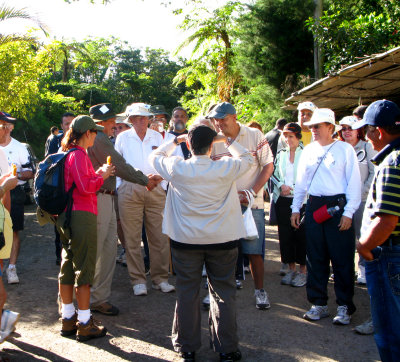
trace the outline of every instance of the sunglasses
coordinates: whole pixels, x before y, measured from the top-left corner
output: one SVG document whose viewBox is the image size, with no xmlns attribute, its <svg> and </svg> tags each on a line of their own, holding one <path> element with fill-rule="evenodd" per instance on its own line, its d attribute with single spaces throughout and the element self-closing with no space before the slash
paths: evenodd
<svg viewBox="0 0 400 362">
<path fill-rule="evenodd" d="M 9 128 L 9 126 L 4 124 L 0 124 L 0 128 L 4 128 L 5 129 Z"/>
<path fill-rule="evenodd" d="M 343 132 L 347 131 L 351 131 L 354 130 L 350 127 L 342 127 L 341 131 Z"/>
<path fill-rule="evenodd" d="M 321 124 L 316 124 L 308 126 L 310 129 L 319 129 L 320 125 Z"/>
<path fill-rule="evenodd" d="M 90 130 L 91 133 L 93 133 L 97 134 L 98 131 L 96 130 Z"/>
</svg>

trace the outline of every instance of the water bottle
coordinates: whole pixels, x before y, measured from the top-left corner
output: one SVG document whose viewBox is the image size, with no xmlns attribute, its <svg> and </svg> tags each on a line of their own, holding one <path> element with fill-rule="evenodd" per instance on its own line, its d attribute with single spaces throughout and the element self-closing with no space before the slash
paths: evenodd
<svg viewBox="0 0 400 362">
<path fill-rule="evenodd" d="M 332 216 L 334 216 L 340 209 L 340 207 L 338 206 L 333 206 L 335 207 L 331 207 L 327 209 L 327 213 Z"/>
</svg>

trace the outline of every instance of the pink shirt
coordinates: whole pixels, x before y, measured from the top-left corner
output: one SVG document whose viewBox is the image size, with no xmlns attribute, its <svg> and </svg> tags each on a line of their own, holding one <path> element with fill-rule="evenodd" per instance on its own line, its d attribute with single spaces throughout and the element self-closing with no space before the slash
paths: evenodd
<svg viewBox="0 0 400 362">
<path fill-rule="evenodd" d="M 79 150 L 70 153 L 67 157 L 65 161 L 64 178 L 65 176 L 65 190 L 68 191 L 74 182 L 76 187 L 73 191 L 73 205 L 72 210 L 86 211 L 97 215 L 97 198 L 96 191 L 98 191 L 103 184 L 104 181 L 102 176 L 96 174 L 94 170 L 91 162 L 84 148 L 78 146 L 74 146 Z"/>
</svg>

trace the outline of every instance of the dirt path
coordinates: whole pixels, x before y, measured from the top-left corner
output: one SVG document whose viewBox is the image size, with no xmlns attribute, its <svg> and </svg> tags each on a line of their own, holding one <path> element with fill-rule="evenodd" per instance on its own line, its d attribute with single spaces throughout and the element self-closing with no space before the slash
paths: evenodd
<svg viewBox="0 0 400 362">
<path fill-rule="evenodd" d="M 6 357 L 12 361 L 117 361 L 125 360 L 136 361 L 178 361 L 177 356 L 173 351 L 169 339 L 175 300 L 175 294 L 166 295 L 150 289 L 148 297 L 134 297 L 129 281 L 126 269 L 118 264 L 114 278 L 112 302 L 122 310 L 118 317 L 98 317 L 110 331 L 107 337 L 82 344 L 59 335 L 60 324 L 56 306 L 58 268 L 55 264 L 53 231 L 50 226 L 41 227 L 37 224 L 34 207 L 29 205 L 26 209 L 26 227 L 22 237 L 22 249 L 18 264 L 19 285 L 8 285 L 4 276 L 8 299 L 7 307 L 22 314 L 13 337 L 3 344 L 0 357 Z M 356 286 L 355 302 L 358 309 L 349 327 L 333 326 L 329 317 L 315 324 L 302 320 L 302 315 L 309 306 L 305 296 L 305 289 L 281 286 L 278 271 L 280 266 L 276 227 L 267 227 L 267 248 L 265 284 L 272 305 L 269 311 L 257 311 L 254 304 L 252 279 L 248 278 L 244 283 L 244 288 L 238 292 L 238 326 L 240 345 L 244 361 L 376 361 L 379 357 L 372 336 L 360 336 L 351 331 L 353 327 L 366 319 L 368 315 L 368 297 L 366 288 Z M 198 361 L 218 361 L 218 356 L 208 348 L 207 315 L 205 311 L 202 319 L 203 337 L 203 346 L 197 353 Z M 329 287 L 330 296 L 329 307 L 332 314 L 336 310 L 332 283 Z"/>
</svg>

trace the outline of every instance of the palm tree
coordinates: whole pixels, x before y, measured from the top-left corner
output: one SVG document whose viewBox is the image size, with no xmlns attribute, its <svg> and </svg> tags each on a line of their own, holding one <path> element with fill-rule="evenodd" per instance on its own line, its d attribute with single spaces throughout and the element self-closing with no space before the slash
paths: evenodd
<svg viewBox="0 0 400 362">
<path fill-rule="evenodd" d="M 205 18 L 197 11 L 193 18 L 187 16 L 181 28 L 186 31 L 195 29 L 195 32 L 186 39 L 177 49 L 175 53 L 176 54 L 191 43 L 195 43 L 194 48 L 192 52 L 192 56 L 196 54 L 201 47 L 205 47 L 205 52 L 198 58 L 202 59 L 207 52 L 207 49 L 211 49 L 211 44 L 216 43 L 220 45 L 222 49 L 217 56 L 217 64 L 215 70 L 217 74 L 217 93 L 220 101 L 230 101 L 236 84 L 239 80 L 239 75 L 233 70 L 232 65 L 234 55 L 232 48 L 231 39 L 229 34 L 231 31 L 234 13 L 240 9 L 242 5 L 239 1 L 231 1 L 225 5 L 211 12 L 207 9 L 203 8 L 204 12 L 209 13 L 209 17 Z"/>
<path fill-rule="evenodd" d="M 2 22 L 11 19 L 25 19 L 31 21 L 39 27 L 47 36 L 48 34 L 46 25 L 40 21 L 37 17 L 30 15 L 26 10 L 26 8 L 18 9 L 10 7 L 3 3 L 4 4 L 0 4 L 0 22 Z M 0 46 L 7 43 L 17 41 L 21 41 L 36 42 L 35 38 L 28 35 L 20 34 L 12 33 L 14 34 L 4 34 L 0 33 Z"/>
</svg>

